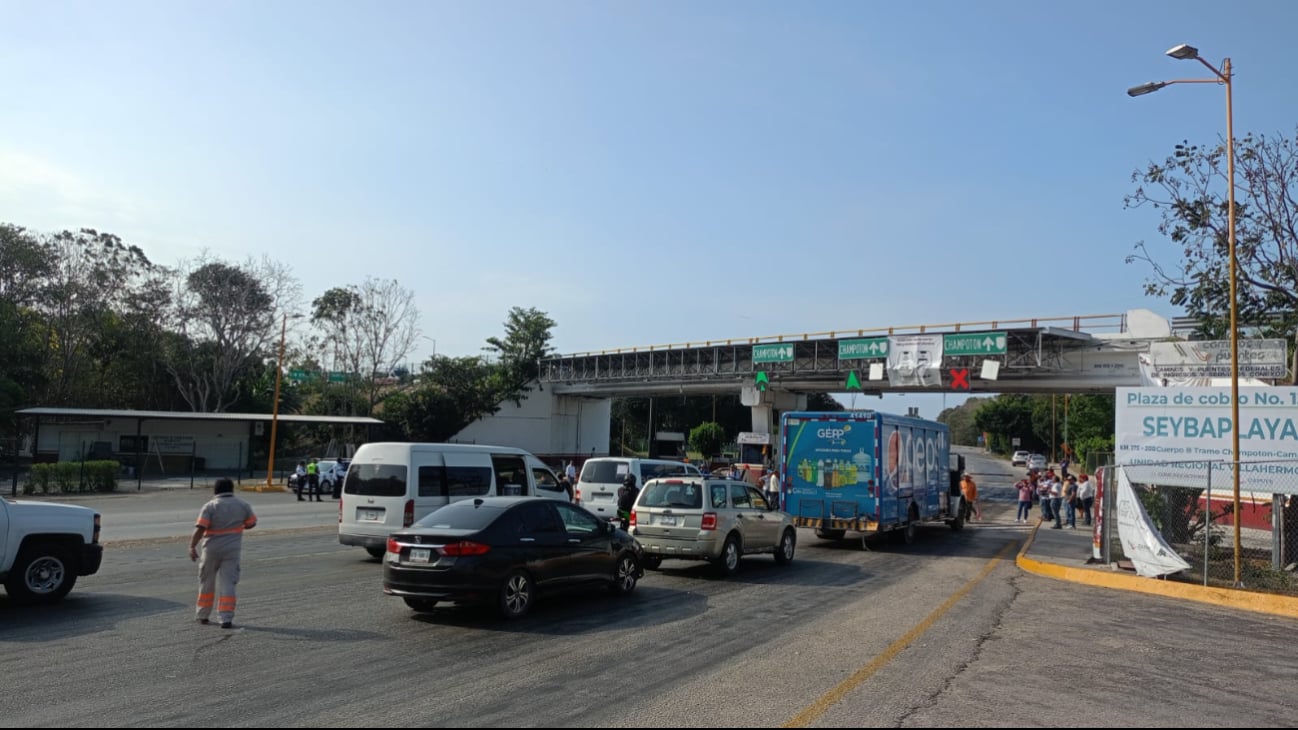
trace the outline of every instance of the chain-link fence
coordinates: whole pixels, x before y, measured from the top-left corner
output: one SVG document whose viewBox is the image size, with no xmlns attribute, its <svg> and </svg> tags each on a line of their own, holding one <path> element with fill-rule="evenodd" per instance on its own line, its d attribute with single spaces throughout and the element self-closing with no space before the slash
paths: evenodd
<svg viewBox="0 0 1298 730">
<path fill-rule="evenodd" d="M 1192 567 L 1169 578 L 1213 586 L 1298 595 L 1298 460 L 1239 461 L 1240 491 L 1236 510 L 1233 468 L 1237 465 L 1227 460 L 1172 461 L 1105 468 L 1103 506 L 1111 560 L 1125 559 L 1118 529 L 1120 483 L 1129 483 L 1149 522 L 1165 543 Z M 1126 519 L 1139 517 L 1129 510 Z"/>
</svg>

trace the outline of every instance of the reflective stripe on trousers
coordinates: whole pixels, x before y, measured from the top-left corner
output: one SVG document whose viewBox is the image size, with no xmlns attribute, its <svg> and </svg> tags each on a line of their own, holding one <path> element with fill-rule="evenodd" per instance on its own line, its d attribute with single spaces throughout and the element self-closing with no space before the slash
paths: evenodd
<svg viewBox="0 0 1298 730">
<path fill-rule="evenodd" d="M 199 619 L 209 618 L 213 607 L 213 600 L 218 593 L 217 606 L 220 622 L 231 622 L 236 608 L 236 586 L 239 580 L 240 566 L 241 540 L 225 538 L 205 541 L 199 561 L 199 572 L 200 588 L 196 605 L 197 610 L 196 615 Z"/>
</svg>

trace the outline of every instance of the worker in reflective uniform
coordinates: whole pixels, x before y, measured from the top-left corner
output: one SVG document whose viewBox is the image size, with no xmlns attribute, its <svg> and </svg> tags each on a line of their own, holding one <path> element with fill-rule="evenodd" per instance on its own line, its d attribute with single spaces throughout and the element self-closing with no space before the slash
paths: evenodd
<svg viewBox="0 0 1298 730">
<path fill-rule="evenodd" d="M 214 498 L 205 504 L 200 511 L 190 543 L 189 554 L 192 561 L 198 561 L 200 586 L 196 607 L 196 616 L 199 623 L 207 625 L 215 602 L 222 628 L 233 629 L 233 618 L 236 606 L 236 586 L 239 579 L 242 531 L 256 527 L 257 520 L 251 505 L 234 494 L 233 482 L 226 477 L 215 481 Z"/>
</svg>

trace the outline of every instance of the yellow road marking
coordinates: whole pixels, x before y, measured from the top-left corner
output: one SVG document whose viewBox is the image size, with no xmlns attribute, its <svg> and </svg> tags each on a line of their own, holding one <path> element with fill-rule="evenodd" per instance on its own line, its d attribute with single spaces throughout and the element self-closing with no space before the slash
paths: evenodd
<svg viewBox="0 0 1298 730">
<path fill-rule="evenodd" d="M 824 694 L 802 711 L 785 723 L 781 727 L 805 727 L 819 718 L 848 693 L 858 687 L 923 634 L 1004 560 L 1009 553 L 1020 545 L 1016 542 L 1011 542 L 1001 549 L 976 576 L 950 596 L 946 601 L 869 663 L 856 671 L 852 675 Z"/>
</svg>

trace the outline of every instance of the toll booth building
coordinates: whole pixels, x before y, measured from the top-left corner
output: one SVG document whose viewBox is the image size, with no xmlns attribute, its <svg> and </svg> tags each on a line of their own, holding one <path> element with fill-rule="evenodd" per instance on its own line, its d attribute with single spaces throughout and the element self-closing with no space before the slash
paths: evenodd
<svg viewBox="0 0 1298 730">
<path fill-rule="evenodd" d="M 365 427 L 366 433 L 360 440 L 368 440 L 369 427 L 383 424 L 379 419 L 361 417 L 242 413 L 214 413 L 37 407 L 17 411 L 31 423 L 33 462 L 48 462 L 110 459 L 119 461 L 125 467 L 143 466 L 141 474 L 160 474 L 183 473 L 190 469 L 235 471 L 250 467 L 253 452 L 264 454 L 268 448 L 272 420 L 276 421 L 281 443 L 287 428 L 304 424 Z"/>
</svg>

